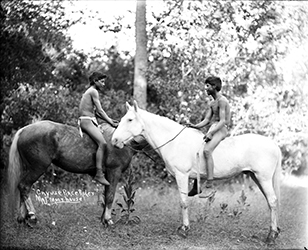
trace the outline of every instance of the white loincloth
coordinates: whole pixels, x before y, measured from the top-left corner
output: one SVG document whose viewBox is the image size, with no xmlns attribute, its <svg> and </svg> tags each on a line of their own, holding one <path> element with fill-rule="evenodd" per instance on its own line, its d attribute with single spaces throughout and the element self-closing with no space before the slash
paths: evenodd
<svg viewBox="0 0 308 250">
<path fill-rule="evenodd" d="M 78 118 L 78 122 L 79 132 L 80 136 L 83 137 L 83 133 L 81 128 L 80 125 L 80 121 L 84 119 L 86 119 L 91 120 L 94 125 L 98 127 L 98 123 L 96 117 L 85 116 L 81 116 Z"/>
</svg>

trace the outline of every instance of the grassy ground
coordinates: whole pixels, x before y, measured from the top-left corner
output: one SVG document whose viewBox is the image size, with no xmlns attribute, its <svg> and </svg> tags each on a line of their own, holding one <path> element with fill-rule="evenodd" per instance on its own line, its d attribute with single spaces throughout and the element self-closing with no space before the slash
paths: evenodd
<svg viewBox="0 0 308 250">
<path fill-rule="evenodd" d="M 191 229 L 188 237 L 184 239 L 176 234 L 176 229 L 181 223 L 181 216 L 179 204 L 179 197 L 175 187 L 169 187 L 165 182 L 158 186 L 141 188 L 137 189 L 135 200 L 135 210 L 132 215 L 137 216 L 142 220 L 138 223 L 124 223 L 120 221 L 113 227 L 106 228 L 101 225 L 99 219 L 103 209 L 97 205 L 97 195 L 88 197 L 78 204 L 71 204 L 45 205 L 38 201 L 33 193 L 32 197 L 37 211 L 39 222 L 35 228 L 31 229 L 23 225 L 19 225 L 2 215 L 1 224 L 1 249 L 122 249 L 197 249 L 303 249 L 308 246 L 307 217 L 307 188 L 282 185 L 282 191 L 280 218 L 280 226 L 282 231 L 274 246 L 267 246 L 264 242 L 269 230 L 269 212 L 264 197 L 254 184 L 246 185 L 243 192 L 241 186 L 237 184 L 229 185 L 219 188 L 214 200 L 211 201 L 195 197 L 190 199 L 190 209 Z M 115 204 L 115 221 L 120 220 L 120 207 Z M 116 198 L 116 202 L 124 203 L 121 194 L 124 190 L 120 188 Z"/>
</svg>

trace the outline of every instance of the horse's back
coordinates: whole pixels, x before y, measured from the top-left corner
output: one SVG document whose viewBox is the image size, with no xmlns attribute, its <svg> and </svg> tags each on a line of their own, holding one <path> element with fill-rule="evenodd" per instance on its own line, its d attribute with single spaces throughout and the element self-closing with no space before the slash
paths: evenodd
<svg viewBox="0 0 308 250">
<path fill-rule="evenodd" d="M 80 137 L 78 133 L 78 129 L 72 126 L 46 120 L 40 121 L 29 125 L 23 128 L 19 141 L 19 145 L 23 147 L 34 147 L 34 146 L 42 148 L 48 148 L 49 152 L 54 152 L 63 145 L 67 145 L 74 146 L 80 143 Z"/>
<path fill-rule="evenodd" d="M 279 158 L 279 148 L 273 140 L 264 136 L 256 134 L 245 134 L 241 135 L 228 137 L 222 141 L 213 152 L 214 168 L 214 178 L 222 178 L 231 177 L 243 171 L 251 171 L 255 173 L 265 170 L 270 171 L 274 171 L 277 161 Z M 202 176 L 206 175 L 206 165 L 203 153 L 204 142 L 202 138 L 204 135 L 198 131 L 186 135 L 186 137 L 190 143 L 186 143 L 186 150 L 182 150 L 183 154 L 179 157 L 179 161 L 183 163 L 188 159 L 194 159 L 189 162 L 192 164 L 192 171 L 191 176 L 196 176 L 198 170 Z M 196 160 L 197 153 L 199 153 L 199 161 Z M 181 145 L 184 145 L 183 141 Z"/>
<path fill-rule="evenodd" d="M 61 124 L 55 124 L 57 128 L 57 132 L 55 136 L 57 141 L 58 149 L 58 153 L 57 157 L 55 161 L 57 165 L 62 165 L 62 167 L 69 171 L 75 171 L 79 172 L 88 171 L 88 170 L 92 171 L 96 169 L 95 165 L 95 161 L 97 148 L 97 144 L 91 138 L 87 133 L 83 132 L 83 136 L 81 137 L 77 128 L 72 126 Z M 100 126 L 107 143 L 107 148 L 104 157 L 105 165 L 110 168 L 118 167 L 121 165 L 128 165 L 132 156 L 130 151 L 126 148 L 120 150 L 116 149 L 111 145 L 110 140 L 114 129 L 108 124 L 102 124 Z"/>
<path fill-rule="evenodd" d="M 264 168 L 275 168 L 277 161 L 279 157 L 279 149 L 276 143 L 271 139 L 267 137 L 261 135 L 255 134 L 243 134 L 243 135 L 228 137 L 220 143 L 213 153 L 213 157 L 215 166 L 216 173 L 219 175 L 228 171 L 229 171 L 231 175 L 235 172 L 248 171 L 258 172 Z"/>
<path fill-rule="evenodd" d="M 235 136 L 228 137 L 220 143 L 214 152 L 216 151 L 218 153 L 222 153 L 226 150 L 234 155 L 241 156 L 245 153 L 246 154 L 255 154 L 253 155 L 263 154 L 266 152 L 276 152 L 278 147 L 276 143 L 271 139 L 265 136 L 264 136 L 257 134 L 253 134 L 249 133 L 251 134 L 246 134 Z"/>
<path fill-rule="evenodd" d="M 68 171 L 80 173 L 87 172 L 92 169 L 95 169 L 93 158 L 97 147 L 94 141 L 93 141 L 86 135 L 82 138 L 79 134 L 77 127 L 50 121 L 44 120 L 29 125 L 23 128 L 18 143 L 18 147 L 24 159 L 26 159 L 30 168 L 37 167 L 41 164 L 45 166 L 52 163 Z"/>
<path fill-rule="evenodd" d="M 35 166 L 37 162 L 44 161 L 44 165 L 50 164 L 52 163 L 65 170 L 70 172 L 81 173 L 87 173 L 95 171 L 95 157 L 97 149 L 97 144 L 90 137 L 87 133 L 83 133 L 83 137 L 80 136 L 78 128 L 73 126 L 68 125 L 47 120 L 43 120 L 26 126 L 22 129 L 18 143 L 18 148 L 23 156 L 29 163 L 29 167 Z M 114 129 L 108 124 L 103 124 L 100 127 L 103 131 L 104 136 L 107 142 L 107 148 L 104 156 L 105 166 L 108 168 L 116 168 L 121 167 L 123 170 L 129 166 L 133 153 L 129 148 L 117 149 L 112 146 L 110 141 Z"/>
<path fill-rule="evenodd" d="M 244 134 L 236 136 L 232 136 L 228 137 L 222 141 L 221 142 L 218 146 L 217 149 L 224 150 L 227 148 L 232 151 L 247 150 L 257 151 L 270 150 L 276 148 L 276 143 L 271 139 L 267 137 L 262 135 L 249 133 L 250 134 Z"/>
<path fill-rule="evenodd" d="M 69 151 L 72 147 L 81 149 L 92 150 L 97 148 L 95 143 L 85 132 L 81 138 L 78 128 L 70 125 L 55 122 L 47 120 L 43 120 L 29 125 L 23 128 L 22 134 L 22 138 L 20 139 L 20 143 L 25 144 L 31 144 L 44 143 L 44 145 L 49 145 L 52 143 L 56 144 L 57 147 L 62 148 L 66 151 Z M 103 130 L 108 133 L 104 133 L 106 140 L 108 140 L 111 136 L 111 131 L 109 128 L 103 127 Z"/>
</svg>

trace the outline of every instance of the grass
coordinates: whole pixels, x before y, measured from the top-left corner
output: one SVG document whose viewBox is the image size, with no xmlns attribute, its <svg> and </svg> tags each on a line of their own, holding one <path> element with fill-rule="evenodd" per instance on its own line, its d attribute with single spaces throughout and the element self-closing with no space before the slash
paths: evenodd
<svg viewBox="0 0 308 250">
<path fill-rule="evenodd" d="M 242 190 L 241 186 L 237 184 L 221 186 L 212 201 L 195 197 L 190 199 L 190 213 L 191 229 L 188 237 L 184 239 L 176 234 L 176 229 L 181 223 L 181 215 L 178 192 L 174 186 L 168 186 L 165 182 L 160 185 L 136 189 L 134 209 L 131 216 L 137 216 L 142 220 L 138 223 L 121 223 L 121 208 L 115 203 L 123 203 L 124 188 L 120 186 L 114 205 L 114 221 L 118 221 L 115 226 L 107 228 L 100 224 L 99 218 L 103 209 L 97 205 L 97 195 L 86 197 L 80 204 L 73 204 L 43 205 L 32 196 L 39 221 L 38 225 L 32 229 L 18 224 L 3 216 L 1 222 L 1 249 L 53 249 L 141 249 L 233 249 L 303 249 L 308 246 L 307 237 L 307 188 L 282 186 L 282 192 L 280 219 L 280 226 L 282 231 L 274 246 L 267 246 L 264 242 L 269 230 L 269 211 L 264 197 L 254 184 L 248 185 Z"/>
</svg>

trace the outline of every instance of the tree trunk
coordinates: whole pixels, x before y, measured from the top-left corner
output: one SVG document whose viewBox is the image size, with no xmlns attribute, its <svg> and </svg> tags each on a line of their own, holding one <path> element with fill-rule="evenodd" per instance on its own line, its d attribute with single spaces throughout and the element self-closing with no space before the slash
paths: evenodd
<svg viewBox="0 0 308 250">
<path fill-rule="evenodd" d="M 135 25 L 136 29 L 136 51 L 135 58 L 134 81 L 134 98 L 138 103 L 139 107 L 146 108 L 147 102 L 147 83 L 146 79 L 147 65 L 147 45 L 146 22 L 146 0 L 138 0 L 136 4 L 136 21 Z"/>
</svg>

